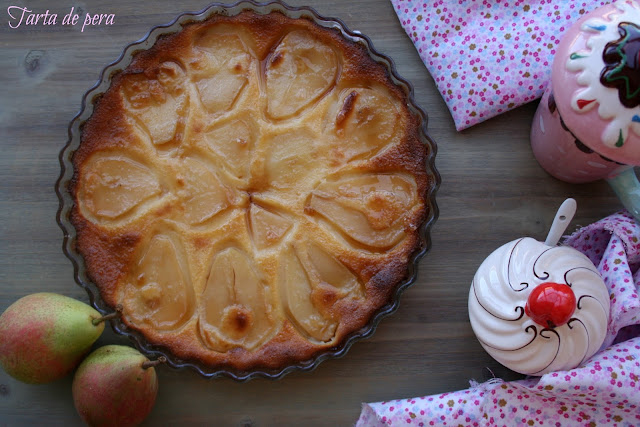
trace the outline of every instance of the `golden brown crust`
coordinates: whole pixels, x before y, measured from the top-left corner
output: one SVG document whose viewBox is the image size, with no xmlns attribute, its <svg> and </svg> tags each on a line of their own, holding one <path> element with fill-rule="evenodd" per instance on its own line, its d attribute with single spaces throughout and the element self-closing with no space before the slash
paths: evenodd
<svg viewBox="0 0 640 427">
<path fill-rule="evenodd" d="M 312 359 L 316 355 L 341 345 L 348 336 L 366 326 L 374 314 L 391 301 L 398 285 L 406 280 L 412 255 L 420 249 L 419 229 L 427 214 L 426 194 L 431 185 L 426 170 L 426 149 L 421 141 L 418 119 L 408 111 L 406 94 L 393 84 L 385 68 L 371 59 L 364 47 L 343 38 L 337 30 L 321 28 L 308 19 L 291 19 L 278 12 L 267 15 L 245 12 L 233 17 L 215 16 L 204 22 L 186 25 L 181 32 L 161 37 L 151 49 L 137 53 L 128 69 L 113 77 L 110 89 L 97 101 L 92 116 L 83 127 L 80 146 L 73 156 L 74 173 L 70 188 L 75 200 L 70 218 L 77 231 L 77 249 L 85 261 L 88 274 L 109 306 L 125 303 L 124 323 L 179 359 L 236 371 L 276 369 Z M 287 67 L 317 67 L 296 90 L 290 90 L 291 104 L 273 101 L 289 87 L 280 86 L 287 78 Z M 220 54 L 207 56 L 222 37 L 230 59 L 222 62 Z M 206 81 L 224 74 L 227 83 L 211 93 Z M 216 146 L 232 128 L 236 145 Z M 229 98 L 217 96 L 220 91 L 234 89 Z M 296 65 L 296 55 L 309 55 Z M 243 292 L 256 293 L 256 298 L 243 296 Z"/>
</svg>

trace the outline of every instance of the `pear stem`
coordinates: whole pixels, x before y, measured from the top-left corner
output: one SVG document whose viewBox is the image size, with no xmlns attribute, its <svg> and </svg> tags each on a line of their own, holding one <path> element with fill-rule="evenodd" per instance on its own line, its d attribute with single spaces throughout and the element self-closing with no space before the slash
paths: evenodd
<svg viewBox="0 0 640 427">
<path fill-rule="evenodd" d="M 121 304 L 117 304 L 114 312 L 103 316 L 99 318 L 94 318 L 91 323 L 95 326 L 96 326 L 101 323 L 114 318 L 120 317 L 121 314 L 123 310 L 123 306 Z"/>
<path fill-rule="evenodd" d="M 153 361 L 149 360 L 142 363 L 141 367 L 143 368 L 141 369 L 146 369 L 157 366 L 157 365 L 162 364 L 167 362 L 167 360 L 165 356 L 161 356 L 157 359 Z"/>
</svg>

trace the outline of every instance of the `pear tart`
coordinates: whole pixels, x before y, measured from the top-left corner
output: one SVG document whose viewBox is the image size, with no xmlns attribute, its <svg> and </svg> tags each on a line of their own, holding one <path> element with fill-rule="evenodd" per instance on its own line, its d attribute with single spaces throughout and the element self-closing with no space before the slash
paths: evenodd
<svg viewBox="0 0 640 427">
<path fill-rule="evenodd" d="M 387 68 L 370 58 L 367 48 L 344 37 L 338 30 L 323 27 L 306 18 L 290 18 L 279 12 L 266 14 L 244 11 L 234 16 L 213 15 L 204 21 L 185 23 L 180 31 L 159 37 L 153 46 L 134 55 L 129 66 L 112 77 L 109 87 L 95 104 L 92 114 L 81 129 L 81 141 L 72 158 L 73 174 L 69 188 L 73 201 L 70 219 L 77 232 L 76 249 L 86 263 L 86 272 L 108 306 L 123 305 L 122 321 L 128 329 L 137 331 L 152 345 L 162 347 L 179 360 L 195 361 L 201 365 L 238 371 L 272 370 L 309 360 L 339 345 L 370 322 L 375 313 L 391 301 L 399 284 L 407 281 L 415 253 L 425 249 L 419 230 L 428 217 L 428 192 L 434 188 L 433 175 L 427 173 L 427 153 L 418 118 L 408 107 L 408 95 L 393 83 Z"/>
</svg>

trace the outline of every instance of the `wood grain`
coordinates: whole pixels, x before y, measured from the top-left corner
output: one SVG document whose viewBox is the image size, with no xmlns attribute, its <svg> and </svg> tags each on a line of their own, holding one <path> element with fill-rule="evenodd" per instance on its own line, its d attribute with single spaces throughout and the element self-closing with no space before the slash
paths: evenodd
<svg viewBox="0 0 640 427">
<path fill-rule="evenodd" d="M 413 82 L 417 102 L 429 113 L 429 132 L 438 144 L 437 166 L 444 180 L 436 198 L 441 214 L 432 231 L 433 248 L 421 262 L 418 281 L 403 294 L 399 310 L 381 323 L 373 337 L 355 344 L 344 358 L 325 362 L 311 373 L 293 373 L 278 381 L 256 380 L 241 384 L 226 379 L 206 380 L 191 372 L 160 368 L 160 393 L 147 425 L 352 425 L 357 419 L 361 402 L 411 397 L 451 391 L 468 387 L 470 378 L 481 382 L 495 375 L 509 380 L 519 377 L 490 359 L 477 342 L 468 323 L 467 298 L 472 275 L 485 257 L 503 243 L 525 235 L 544 239 L 556 209 L 567 196 L 576 198 L 579 210 L 569 230 L 585 225 L 622 208 L 605 182 L 572 186 L 549 177 L 534 160 L 529 145 L 529 128 L 537 104 L 533 103 L 458 133 L 432 79 L 400 25 L 388 0 L 291 1 L 290 5 L 311 5 L 324 15 L 342 18 L 349 28 L 368 34 L 377 49 L 395 59 L 399 74 Z M 178 3 L 164 0 L 151 2 L 110 1 L 30 1 L 24 6 L 41 13 L 48 9 L 61 17 L 73 6 L 89 13 L 115 13 L 115 25 L 91 28 L 48 26 L 8 28 L 7 7 L 15 3 L 2 0 L 0 35 L 0 77 L 2 85 L 0 100 L 0 311 L 22 296 L 39 290 L 57 292 L 87 301 L 85 292 L 74 284 L 72 267 L 61 251 L 62 233 L 54 220 L 58 203 L 53 187 L 59 173 L 58 153 L 67 140 L 67 125 L 79 109 L 82 94 L 95 83 L 102 68 L 117 58 L 125 45 L 144 36 L 152 26 L 171 21 L 179 12 L 204 9 L 206 2 L 184 0 Z M 80 425 L 71 401 L 70 378 L 45 386 L 24 386 L 0 371 L 0 425 Z M 129 342 L 108 331 L 98 344 Z"/>
</svg>

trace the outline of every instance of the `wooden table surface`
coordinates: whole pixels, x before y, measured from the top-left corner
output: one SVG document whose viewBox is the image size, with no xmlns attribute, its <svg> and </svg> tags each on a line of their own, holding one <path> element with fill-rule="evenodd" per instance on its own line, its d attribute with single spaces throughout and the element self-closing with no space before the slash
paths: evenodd
<svg viewBox="0 0 640 427">
<path fill-rule="evenodd" d="M 509 241 L 525 235 L 544 239 L 556 209 L 567 196 L 576 198 L 579 210 L 569 230 L 586 225 L 621 208 L 611 189 L 603 182 L 585 185 L 569 185 L 551 178 L 535 162 L 529 146 L 529 128 L 537 103 L 533 103 L 458 133 L 432 79 L 400 25 L 388 0 L 289 0 L 291 5 L 313 5 L 322 15 L 340 17 L 349 27 L 371 37 L 376 48 L 396 60 L 398 73 L 413 83 L 417 101 L 429 114 L 429 132 L 438 144 L 436 164 L 443 181 L 436 199 L 441 213 L 432 230 L 433 247 L 421 262 L 417 282 L 402 295 L 399 311 L 382 321 L 373 337 L 356 343 L 344 358 L 324 361 L 315 371 L 293 373 L 277 381 L 259 379 L 240 384 L 227 379 L 206 380 L 189 371 L 176 371 L 166 367 L 159 368 L 160 389 L 156 405 L 146 425 L 353 425 L 359 414 L 361 402 L 420 396 L 468 388 L 470 378 L 481 382 L 495 376 L 511 380 L 519 377 L 491 359 L 476 341 L 468 320 L 467 299 L 470 282 L 477 267 L 492 250 Z M 67 140 L 67 126 L 80 107 L 81 95 L 96 82 L 102 67 L 116 59 L 125 45 L 140 38 L 154 25 L 169 22 L 182 11 L 202 10 L 208 3 L 196 0 L 140 2 L 122 1 L 68 0 L 16 2 L 1 0 L 0 31 L 0 312 L 21 296 L 38 291 L 52 291 L 87 301 L 86 293 L 74 283 L 72 265 L 61 251 L 62 233 L 55 220 L 58 201 L 53 188 L 59 172 L 58 154 Z M 72 403 L 70 378 L 42 386 L 22 385 L 0 370 L 0 425 L 80 425 Z M 8 6 L 25 6 L 37 13 L 58 13 L 58 25 L 9 27 Z M 86 13 L 114 13 L 114 25 L 86 28 L 60 25 L 60 21 L 73 5 L 81 17 Z M 128 343 L 128 339 L 116 335 L 109 328 L 97 344 Z"/>
</svg>

